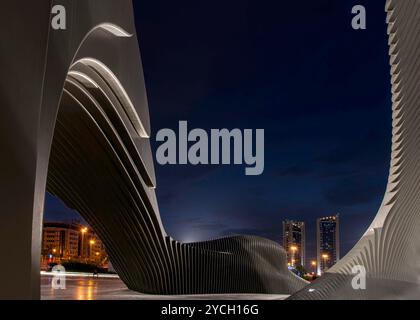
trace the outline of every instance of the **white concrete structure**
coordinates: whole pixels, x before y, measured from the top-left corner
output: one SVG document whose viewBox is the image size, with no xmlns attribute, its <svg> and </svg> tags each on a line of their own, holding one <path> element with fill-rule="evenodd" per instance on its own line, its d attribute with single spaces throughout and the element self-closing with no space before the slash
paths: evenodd
<svg viewBox="0 0 420 320">
<path fill-rule="evenodd" d="M 388 183 L 382 204 L 374 220 L 363 236 L 349 253 L 327 272 L 325 276 L 291 297 L 293 299 L 368 299 L 407 298 L 420 299 L 420 0 L 387 0 L 386 5 L 389 40 L 392 92 L 392 145 L 390 169 Z M 352 279 L 358 275 L 352 272 L 360 266 L 366 270 L 366 289 L 355 289 L 352 285 Z"/>
</svg>

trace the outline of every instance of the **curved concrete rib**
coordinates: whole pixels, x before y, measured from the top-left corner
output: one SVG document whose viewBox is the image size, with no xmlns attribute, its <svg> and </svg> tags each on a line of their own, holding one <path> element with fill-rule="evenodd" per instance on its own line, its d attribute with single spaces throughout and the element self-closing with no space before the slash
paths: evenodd
<svg viewBox="0 0 420 320">
<path fill-rule="evenodd" d="M 420 2 L 416 0 L 388 0 L 386 4 L 391 72 L 392 94 L 392 151 L 388 184 L 382 204 L 373 222 L 360 240 L 350 252 L 316 282 L 293 295 L 290 299 L 420 299 L 420 128 Z M 356 266 L 363 266 L 366 270 L 366 289 L 361 289 L 351 284 L 358 271 L 352 269 Z"/>
<path fill-rule="evenodd" d="M 9 274 L 0 287 L 0 298 L 39 298 L 39 266 L 44 196 L 46 189 L 60 198 L 69 206 L 79 211 L 104 242 L 114 266 L 121 278 L 131 289 L 147 293 L 164 294 L 221 293 L 276 293 L 289 294 L 303 287 L 307 283 L 287 270 L 285 250 L 272 241 L 252 236 L 238 236 L 197 243 L 180 243 L 169 237 L 163 228 L 155 195 L 156 183 L 149 140 L 150 128 L 147 100 L 133 16 L 131 0 L 74 0 L 66 2 L 67 30 L 50 30 L 50 11 L 54 1 L 27 2 L 23 13 L 18 2 L 2 2 L 0 12 L 25 22 L 25 26 L 17 26 L 11 35 L 2 33 L 10 28 L 0 26 L 2 37 L 7 45 L 0 50 L 5 76 L 0 77 L 0 95 L 2 106 L 0 121 L 0 140 L 4 154 L 1 163 L 8 170 L 0 180 L 2 211 L 0 215 L 0 252 L 8 252 L 14 264 L 0 263 L 0 274 Z M 34 34 L 29 36 L 26 31 L 31 30 Z"/>
</svg>

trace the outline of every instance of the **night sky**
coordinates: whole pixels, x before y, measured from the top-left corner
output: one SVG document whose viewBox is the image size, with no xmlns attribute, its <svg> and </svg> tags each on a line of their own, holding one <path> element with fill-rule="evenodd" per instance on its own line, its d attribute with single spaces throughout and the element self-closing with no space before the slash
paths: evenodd
<svg viewBox="0 0 420 320">
<path fill-rule="evenodd" d="M 244 176 L 244 165 L 230 166 L 155 165 L 158 186 L 157 193 L 162 218 L 167 232 L 177 240 L 194 241 L 234 234 L 255 234 L 281 242 L 282 219 L 304 220 L 307 225 L 307 261 L 315 256 L 315 222 L 317 217 L 340 212 L 342 253 L 346 253 L 360 237 L 376 213 L 385 190 L 389 165 L 391 141 L 391 103 L 389 65 L 384 6 L 385 1 L 339 0 L 264 1 L 258 0 L 134 1 L 135 14 L 148 94 L 152 129 L 152 144 L 154 151 L 160 144 L 155 141 L 156 132 L 162 128 L 178 129 L 178 121 L 187 119 L 189 128 L 265 129 L 265 170 L 261 176 Z M 70 220 L 76 216 L 48 194 L 46 204 L 46 220 Z M 367 30 L 354 31 L 351 27 L 351 8 L 358 4 L 365 5 L 367 12 Z"/>
</svg>

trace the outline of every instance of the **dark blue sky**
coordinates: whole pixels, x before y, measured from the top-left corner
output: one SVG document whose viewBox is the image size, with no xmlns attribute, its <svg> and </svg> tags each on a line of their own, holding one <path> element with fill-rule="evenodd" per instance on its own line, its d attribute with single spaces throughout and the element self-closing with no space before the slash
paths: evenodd
<svg viewBox="0 0 420 320">
<path fill-rule="evenodd" d="M 260 0 L 134 1 L 135 15 L 146 80 L 153 133 L 152 144 L 156 150 L 155 133 L 162 128 L 178 129 L 178 120 L 187 120 L 190 128 L 258 128 L 265 129 L 265 170 L 261 176 L 245 176 L 243 166 L 196 166 L 188 165 L 166 166 L 155 164 L 158 184 L 157 192 L 162 218 L 168 233 L 178 240 L 193 241 L 237 233 L 260 235 L 281 242 L 281 221 L 286 218 L 306 221 L 308 259 L 315 254 L 315 221 L 318 216 L 340 213 L 342 250 L 347 252 L 368 226 L 381 202 L 388 172 L 391 137 L 391 97 L 384 1 L 372 0 L 264 1 Z M 367 30 L 356 31 L 351 28 L 351 7 L 357 4 L 365 5 L 367 12 Z M 56 200 L 47 196 L 46 219 L 69 219 L 73 216 Z"/>
</svg>

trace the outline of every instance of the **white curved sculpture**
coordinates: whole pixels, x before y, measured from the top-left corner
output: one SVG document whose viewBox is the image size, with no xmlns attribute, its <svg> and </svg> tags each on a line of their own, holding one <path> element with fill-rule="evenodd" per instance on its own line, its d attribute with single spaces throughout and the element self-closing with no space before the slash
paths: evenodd
<svg viewBox="0 0 420 320">
<path fill-rule="evenodd" d="M 291 297 L 293 299 L 353 299 L 420 298 L 420 0 L 387 0 L 386 5 L 389 38 L 392 92 L 392 145 L 390 169 L 387 187 L 380 209 L 369 228 L 350 252 L 317 281 Z M 366 289 L 354 288 L 352 281 L 357 274 L 359 266 L 366 270 Z"/>
<path fill-rule="evenodd" d="M 155 193 L 156 184 L 150 141 L 150 125 L 147 98 L 131 0 L 71 0 L 64 4 L 68 14 L 67 29 L 50 29 L 52 0 L 27 1 L 24 11 L 19 1 L 0 1 L 0 24 L 7 22 L 3 29 L 0 25 L 1 39 L 0 62 L 4 63 L 0 80 L 0 148 L 2 155 L 0 162 L 0 253 L 0 274 L 4 275 L 0 287 L 0 299 L 34 299 L 40 296 L 40 261 L 43 209 L 45 189 L 57 196 L 69 207 L 78 211 L 96 232 L 106 247 L 114 268 L 128 288 L 146 293 L 163 294 L 223 293 L 241 292 L 290 294 L 305 286 L 306 282 L 292 273 L 287 268 L 285 251 L 273 241 L 251 236 L 238 236 L 196 243 L 181 243 L 173 239 L 166 233 L 161 220 Z M 24 22 L 11 31 L 9 20 L 19 20 Z"/>
<path fill-rule="evenodd" d="M 293 293 L 307 284 L 287 270 L 285 251 L 274 242 L 256 237 L 238 236 L 203 242 L 182 244 L 167 236 L 160 219 L 154 188 L 156 184 L 149 141 L 150 127 L 146 93 L 130 0 L 75 0 L 67 2 L 71 20 L 70 30 L 50 31 L 51 1 L 28 2 L 26 11 L 17 0 L 0 2 L 0 14 L 20 17 L 22 22 L 10 33 L 9 19 L 0 19 L 0 58 L 2 74 L 0 78 L 0 147 L 2 151 L 0 189 L 0 251 L 8 261 L 0 261 L 0 273 L 4 275 L 0 288 L 0 298 L 39 299 L 39 266 L 44 194 L 47 187 L 83 214 L 105 242 L 118 272 L 129 288 L 145 292 L 167 294 L 240 292 Z M 420 0 L 389 0 L 386 5 L 390 48 L 393 102 L 393 132 L 391 165 L 388 186 L 380 209 L 371 226 L 352 250 L 319 280 L 293 295 L 292 299 L 364 298 L 420 298 L 420 153 Z M 366 289 L 353 288 L 354 266 L 367 270 Z"/>
</svg>

